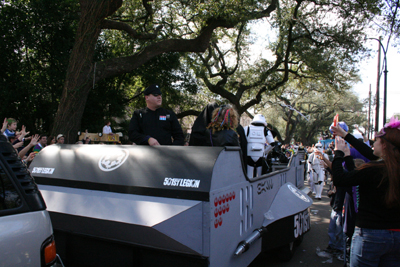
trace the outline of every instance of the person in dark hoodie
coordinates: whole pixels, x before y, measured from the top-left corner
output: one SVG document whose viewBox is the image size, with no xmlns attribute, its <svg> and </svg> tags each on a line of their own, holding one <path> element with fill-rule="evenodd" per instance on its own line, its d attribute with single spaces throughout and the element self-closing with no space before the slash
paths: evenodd
<svg viewBox="0 0 400 267">
<path fill-rule="evenodd" d="M 212 120 L 207 127 L 206 133 L 210 140 L 211 146 L 239 146 L 239 138 L 237 132 L 236 134 L 236 130 L 238 123 L 238 113 L 230 106 L 228 105 L 215 109 L 212 114 Z"/>
<path fill-rule="evenodd" d="M 214 103 L 209 104 L 203 109 L 194 122 L 192 128 L 190 136 L 189 145 L 190 146 L 211 146 L 211 144 L 209 140 L 206 135 L 206 128 L 209 124 L 211 121 L 212 116 L 212 112 L 218 107 L 220 107 L 219 103 L 214 102 Z"/>
<path fill-rule="evenodd" d="M 212 119 L 212 115 L 213 111 L 217 108 L 223 107 L 226 105 L 221 105 L 215 102 L 214 103 L 208 104 L 202 111 L 196 119 L 192 127 L 189 143 L 189 146 L 211 146 L 210 138 L 209 137 L 209 133 L 207 130 L 207 126 L 211 123 Z M 247 158 L 247 140 L 245 136 L 244 128 L 238 123 L 236 130 L 239 138 L 239 141 L 242 153 L 242 157 L 244 164 L 247 164 L 246 160 Z"/>
</svg>

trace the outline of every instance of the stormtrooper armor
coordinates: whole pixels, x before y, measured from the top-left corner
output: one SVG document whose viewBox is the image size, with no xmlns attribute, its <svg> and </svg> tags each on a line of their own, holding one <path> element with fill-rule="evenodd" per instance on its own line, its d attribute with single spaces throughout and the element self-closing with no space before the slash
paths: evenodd
<svg viewBox="0 0 400 267">
<path fill-rule="evenodd" d="M 271 151 L 273 147 L 270 143 L 274 143 L 273 137 L 270 131 L 266 128 L 267 124 L 264 116 L 260 114 L 256 114 L 250 126 L 245 127 L 245 131 L 248 144 L 247 147 L 247 174 L 249 178 L 261 176 L 262 168 L 262 164 L 265 156 Z M 266 145 L 267 142 L 270 145 Z"/>
<path fill-rule="evenodd" d="M 315 144 L 314 152 L 310 154 L 309 158 L 308 159 L 308 173 L 309 173 L 311 189 L 315 188 L 315 198 L 317 199 L 321 199 L 321 197 L 323 189 L 323 183 L 325 179 L 325 173 L 324 162 L 316 152 L 322 153 L 320 155 L 325 158 L 329 160 L 328 155 L 327 156 L 324 152 L 323 154 L 323 148 L 321 143 L 316 143 L 318 144 Z"/>
</svg>

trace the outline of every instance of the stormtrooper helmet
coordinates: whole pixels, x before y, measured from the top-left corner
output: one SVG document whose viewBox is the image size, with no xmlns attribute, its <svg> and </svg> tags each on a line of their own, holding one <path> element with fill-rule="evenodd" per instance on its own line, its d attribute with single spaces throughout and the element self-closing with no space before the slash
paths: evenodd
<svg viewBox="0 0 400 267">
<path fill-rule="evenodd" d="M 315 147 L 315 149 L 321 152 L 323 152 L 323 148 L 322 143 L 318 142 L 320 143 L 316 143 L 314 147 Z"/>
<path fill-rule="evenodd" d="M 251 123 L 252 124 L 264 124 L 262 125 L 267 126 L 267 123 L 265 117 L 261 114 L 256 114 L 253 119 Z"/>
</svg>

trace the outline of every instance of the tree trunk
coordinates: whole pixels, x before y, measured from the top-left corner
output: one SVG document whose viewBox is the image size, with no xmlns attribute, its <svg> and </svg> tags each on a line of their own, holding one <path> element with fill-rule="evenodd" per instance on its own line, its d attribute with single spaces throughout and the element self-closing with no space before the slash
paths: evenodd
<svg viewBox="0 0 400 267">
<path fill-rule="evenodd" d="M 293 114 L 293 110 L 290 110 L 286 112 L 287 117 L 287 121 L 285 129 L 285 138 L 283 142 L 285 144 L 290 144 L 291 138 L 292 138 L 293 128 L 294 127 L 292 118 Z"/>
<path fill-rule="evenodd" d="M 80 0 L 81 10 L 81 14 L 78 26 L 75 43 L 71 55 L 61 98 L 57 113 L 55 119 L 52 131 L 52 135 L 56 136 L 61 133 L 66 136 L 66 143 L 74 143 L 76 139 L 88 95 L 93 84 L 93 57 L 97 40 L 101 30 L 101 24 L 105 17 L 110 15 L 116 11 L 122 4 L 122 0 L 104 0 L 100 1 L 84 0 Z"/>
</svg>

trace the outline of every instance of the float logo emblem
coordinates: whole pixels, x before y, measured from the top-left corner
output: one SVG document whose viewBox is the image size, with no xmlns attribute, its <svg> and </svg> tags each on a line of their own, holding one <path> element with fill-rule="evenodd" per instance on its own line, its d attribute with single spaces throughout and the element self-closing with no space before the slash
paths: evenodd
<svg viewBox="0 0 400 267">
<path fill-rule="evenodd" d="M 110 150 L 106 152 L 106 154 L 101 157 L 98 164 L 100 170 L 107 172 L 112 171 L 120 167 L 127 159 L 129 155 L 129 151 L 125 149 L 120 149 L 122 150 Z"/>
<path fill-rule="evenodd" d="M 310 200 L 300 193 L 297 188 L 294 187 L 290 185 L 288 185 L 288 187 L 292 192 L 295 195 L 302 200 L 306 202 L 310 202 Z"/>
</svg>

